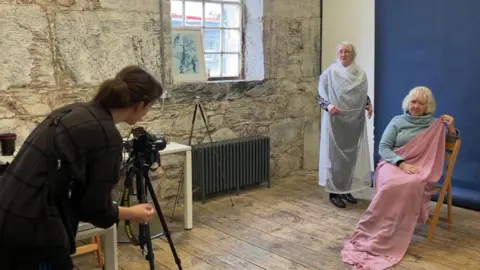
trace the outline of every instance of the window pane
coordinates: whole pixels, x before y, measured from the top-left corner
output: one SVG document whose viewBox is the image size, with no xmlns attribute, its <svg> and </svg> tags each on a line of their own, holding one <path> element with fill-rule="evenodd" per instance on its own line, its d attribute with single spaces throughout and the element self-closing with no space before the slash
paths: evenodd
<svg viewBox="0 0 480 270">
<path fill-rule="evenodd" d="M 230 4 L 225 4 L 223 10 L 223 26 L 226 27 L 240 27 L 241 22 L 240 17 L 240 5 Z"/>
<path fill-rule="evenodd" d="M 183 24 L 183 6 L 182 1 L 176 1 L 172 0 L 171 3 L 171 20 L 172 26 L 182 26 Z"/>
<path fill-rule="evenodd" d="M 221 27 L 221 19 L 222 15 L 221 4 L 213 3 L 205 3 L 205 26 L 208 27 Z"/>
<path fill-rule="evenodd" d="M 202 26 L 203 12 L 203 6 L 202 2 L 185 1 L 185 17 L 186 17 L 185 21 L 185 25 L 190 26 Z"/>
<path fill-rule="evenodd" d="M 213 29 L 205 28 L 204 31 L 204 48 L 205 52 L 221 52 L 221 30 L 219 29 Z"/>
<path fill-rule="evenodd" d="M 241 45 L 240 31 L 238 30 L 223 30 L 223 51 L 228 52 L 240 52 L 240 43 Z"/>
<path fill-rule="evenodd" d="M 240 76 L 239 67 L 239 55 L 237 54 L 225 54 L 223 55 L 222 56 L 222 76 L 227 77 L 231 77 L 229 76 L 235 77 Z"/>
<path fill-rule="evenodd" d="M 220 75 L 220 54 L 205 54 L 205 60 L 207 73 L 209 77 L 219 77 Z"/>
</svg>

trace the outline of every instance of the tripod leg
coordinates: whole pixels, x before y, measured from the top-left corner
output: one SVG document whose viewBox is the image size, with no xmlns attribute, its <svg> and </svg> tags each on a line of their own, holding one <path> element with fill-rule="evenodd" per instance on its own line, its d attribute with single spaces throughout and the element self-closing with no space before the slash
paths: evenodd
<svg viewBox="0 0 480 270">
<path fill-rule="evenodd" d="M 152 247 L 152 239 L 150 233 L 150 226 L 147 222 L 139 224 L 139 235 L 138 237 L 140 245 L 141 250 L 145 257 L 145 259 L 149 261 L 150 267 L 151 270 L 155 270 L 154 259 L 154 255 Z M 135 171 L 137 190 L 137 196 L 139 203 L 148 203 L 148 200 L 146 186 L 146 181 L 145 174 L 148 178 L 148 173 L 149 167 L 145 167 L 142 161 L 140 159 L 135 161 L 135 166 L 136 170 Z"/>
<path fill-rule="evenodd" d="M 188 144 L 190 146 L 192 142 L 193 136 L 193 131 L 195 123 L 197 111 L 197 109 L 199 105 L 197 104 L 196 103 L 192 119 L 192 123 L 190 131 L 189 139 Z"/>
<path fill-rule="evenodd" d="M 143 248 L 143 252 L 145 255 L 145 259 L 149 261 L 150 269 L 155 269 L 155 261 L 152 244 L 152 241 L 150 237 L 150 226 L 146 223 L 142 224 L 140 224 L 140 235 L 142 236 L 141 243 L 141 247 Z"/>
<path fill-rule="evenodd" d="M 130 196 L 134 193 L 133 188 L 133 179 L 135 175 L 135 167 L 131 167 L 127 172 L 126 178 L 124 182 L 124 189 L 120 203 L 120 206 L 126 207 L 130 207 L 131 206 L 130 201 Z M 131 225 L 131 223 L 129 220 L 125 220 L 124 223 L 125 232 L 130 241 L 128 242 L 120 242 L 119 240 L 119 243 L 127 243 L 131 242 L 134 245 L 139 245 L 140 243 L 138 238 L 136 237 Z M 117 226 L 118 228 L 118 223 Z"/>
<path fill-rule="evenodd" d="M 144 174 L 145 183 L 147 187 L 148 192 L 150 193 L 151 197 L 164 231 L 164 235 L 166 236 L 176 263 L 178 267 L 179 270 L 182 270 L 181 261 L 176 251 L 171 235 L 164 217 L 160 207 L 160 205 L 156 196 L 155 195 L 154 189 L 151 183 L 150 179 L 148 175 L 148 171 L 147 170 Z"/>
<path fill-rule="evenodd" d="M 203 107 L 202 109 L 201 105 L 198 105 L 200 110 L 201 115 L 205 126 L 206 127 L 206 131 L 209 138 L 210 142 L 213 142 L 210 132 L 209 128 L 208 127 L 205 115 L 203 111 Z"/>
<path fill-rule="evenodd" d="M 174 203 L 174 205 L 172 211 L 172 218 L 171 222 L 173 221 L 174 213 L 175 215 L 176 206 L 179 201 L 179 198 L 181 194 L 181 187 L 183 186 L 184 178 L 184 171 L 182 171 L 182 173 L 180 177 L 179 183 L 176 196 Z"/>
</svg>

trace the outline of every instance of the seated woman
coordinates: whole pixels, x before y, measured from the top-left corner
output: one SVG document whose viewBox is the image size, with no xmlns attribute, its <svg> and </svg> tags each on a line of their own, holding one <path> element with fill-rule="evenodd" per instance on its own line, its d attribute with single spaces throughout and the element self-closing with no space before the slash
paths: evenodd
<svg viewBox="0 0 480 270">
<path fill-rule="evenodd" d="M 436 107 L 435 100 L 430 89 L 423 87 L 414 87 L 404 99 L 402 107 L 405 113 L 393 118 L 386 128 L 379 145 L 379 153 L 382 158 L 377 167 L 375 174 L 374 195 L 368 208 L 361 218 L 354 233 L 345 238 L 345 245 L 342 251 L 342 258 L 345 263 L 354 265 L 354 269 L 386 269 L 399 262 L 403 257 L 411 240 L 416 224 L 426 222 L 428 218 L 428 205 L 431 199 L 432 192 L 443 173 L 446 136 L 458 136 L 460 132 L 455 128 L 453 116 L 443 115 L 439 118 L 433 117 Z"/>
</svg>

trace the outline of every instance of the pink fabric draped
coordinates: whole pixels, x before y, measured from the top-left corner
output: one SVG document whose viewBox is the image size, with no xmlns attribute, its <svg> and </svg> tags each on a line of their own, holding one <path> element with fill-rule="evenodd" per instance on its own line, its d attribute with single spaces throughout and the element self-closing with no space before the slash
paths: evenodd
<svg viewBox="0 0 480 270">
<path fill-rule="evenodd" d="M 368 208 L 359 220 L 355 232 L 345 238 L 344 247 L 341 253 L 343 262 L 352 265 L 354 270 L 379 270 L 388 268 L 399 262 L 405 254 L 410 243 L 417 223 L 427 223 L 429 212 L 429 203 L 431 199 L 432 192 L 442 175 L 444 164 L 446 134 L 444 125 L 441 120 L 437 120 L 428 128 L 402 147 L 396 150 L 397 154 L 404 158 L 406 163 L 416 166 L 421 171 L 417 174 L 407 174 L 398 167 L 382 160 L 378 164 L 375 174 L 374 196 Z"/>
</svg>

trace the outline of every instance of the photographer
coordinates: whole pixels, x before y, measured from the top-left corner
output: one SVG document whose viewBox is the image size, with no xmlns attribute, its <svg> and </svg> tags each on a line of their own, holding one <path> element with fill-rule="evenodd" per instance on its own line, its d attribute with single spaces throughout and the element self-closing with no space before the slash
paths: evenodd
<svg viewBox="0 0 480 270">
<path fill-rule="evenodd" d="M 155 214 L 154 208 L 146 203 L 130 207 L 120 207 L 113 203 L 111 192 L 118 182 L 122 155 L 122 137 L 114 124 L 124 122 L 133 125 L 145 115 L 156 100 L 162 95 L 163 89 L 160 83 L 147 72 L 136 66 L 131 66 L 123 69 L 113 78 L 102 83 L 92 102 L 71 104 L 55 110 L 33 130 L 0 180 L 0 269 L 64 270 L 74 268 L 70 255 L 75 252 L 75 239 L 79 222 L 88 222 L 98 227 L 108 228 L 122 220 L 130 220 L 140 222 L 149 221 Z"/>
</svg>

